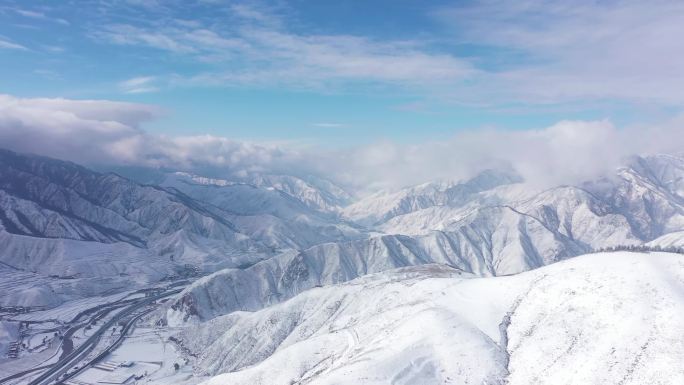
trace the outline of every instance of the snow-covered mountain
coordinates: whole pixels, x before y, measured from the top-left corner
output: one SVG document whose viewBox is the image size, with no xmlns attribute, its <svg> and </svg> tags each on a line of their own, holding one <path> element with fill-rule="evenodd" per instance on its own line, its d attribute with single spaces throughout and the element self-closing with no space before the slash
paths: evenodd
<svg viewBox="0 0 684 385">
<path fill-rule="evenodd" d="M 377 229 L 387 234 L 349 241 L 322 244 L 297 252 L 285 253 L 244 270 L 228 270 L 206 277 L 187 289 L 174 303 L 168 318 L 176 323 L 191 319 L 205 320 L 236 310 L 256 310 L 279 302 L 313 287 L 343 282 L 368 274 L 400 267 L 437 263 L 480 276 L 510 275 L 537 268 L 593 250 L 616 246 L 645 244 L 667 246 L 676 245 L 684 228 L 684 209 L 678 188 L 684 175 L 682 158 L 658 156 L 646 158 L 635 158 L 631 166 L 619 170 L 616 177 L 576 186 L 564 186 L 538 191 L 514 178 L 488 171 L 478 178 L 443 188 L 421 186 L 379 198 L 380 203 L 371 206 L 386 209 L 391 200 L 407 213 L 401 214 L 395 209 L 377 214 L 375 218 L 388 217 L 386 221 L 377 225 Z M 426 190 L 442 198 L 428 202 Z M 405 202 L 422 202 L 420 206 L 401 206 Z M 449 196 L 442 191 L 452 191 Z"/>
<path fill-rule="evenodd" d="M 341 241 L 365 236 L 364 231 L 352 223 L 341 220 L 334 209 L 324 210 L 328 206 L 312 208 L 306 201 L 306 195 L 294 197 L 292 190 L 288 193 L 269 185 L 265 187 L 251 184 L 204 178 L 183 173 L 168 174 L 159 185 L 165 188 L 171 188 L 202 202 L 206 202 L 225 211 L 224 216 L 252 239 L 276 248 L 285 248 L 289 247 L 300 249 L 326 242 Z M 303 184 L 298 178 L 289 179 L 281 177 L 278 181 L 298 181 Z M 296 191 L 314 191 L 310 186 L 308 190 L 298 185 L 301 189 Z M 323 193 L 317 192 L 310 195 L 317 196 Z"/>
<path fill-rule="evenodd" d="M 431 182 L 411 187 L 394 192 L 379 192 L 343 208 L 343 215 L 355 221 L 369 225 L 378 225 L 398 216 L 435 206 L 458 207 L 485 197 L 481 193 L 502 185 L 506 185 L 523 181 L 520 177 L 512 171 L 506 171 L 486 170 L 472 179 L 461 182 Z"/>
<path fill-rule="evenodd" d="M 460 191 L 468 191 L 465 199 L 439 200 L 425 197 L 442 196 L 443 189 L 434 183 L 410 188 L 389 194 L 376 194 L 347 207 L 343 212 L 349 217 L 354 217 L 358 209 L 367 213 L 362 219 L 373 218 L 377 230 L 390 234 L 423 235 L 435 231 L 453 232 L 473 222 L 474 218 L 488 217 L 485 212 L 497 207 L 505 207 L 519 214 L 531 217 L 537 220 L 558 239 L 567 239 L 581 248 L 588 249 L 617 244 L 630 244 L 648 242 L 666 234 L 684 229 L 684 200 L 683 196 L 684 160 L 680 157 L 661 155 L 646 157 L 635 157 L 627 166 L 617 170 L 616 174 L 599 180 L 582 183 L 576 186 L 560 186 L 540 191 L 525 183 L 510 177 L 493 178 L 491 172 L 484 172 L 484 179 L 490 183 L 473 183 L 482 180 L 482 176 L 448 188 L 452 190 L 461 185 Z M 500 221 L 492 216 L 491 226 L 506 226 Z"/>
<path fill-rule="evenodd" d="M 298 252 L 287 252 L 244 269 L 227 269 L 201 279 L 190 286 L 173 301 L 168 314 L 169 321 L 177 325 L 188 320 L 207 320 L 219 315 L 238 310 L 253 311 L 284 300 L 313 287 L 344 282 L 364 275 L 402 267 L 439 263 L 461 271 L 483 276 L 514 274 L 542 266 L 582 253 L 583 249 L 568 240 L 557 240 L 552 232 L 546 231 L 538 221 L 507 209 L 496 209 L 481 223 L 476 221 L 457 233 L 436 232 L 420 237 L 411 237 L 399 235 L 385 235 L 345 242 L 323 244 Z M 518 239 L 518 233 L 508 234 L 509 228 L 523 227 L 531 235 Z M 494 216 L 498 221 L 515 223 L 507 227 L 488 228 Z"/>
<path fill-rule="evenodd" d="M 159 185 L 168 179 L 179 178 L 194 184 L 221 186 L 228 186 L 240 184 L 277 191 L 284 194 L 310 208 L 323 213 L 338 212 L 353 201 L 353 197 L 346 191 L 329 180 L 311 175 L 299 176 L 265 173 L 246 173 L 228 174 L 215 170 L 207 170 L 208 174 L 199 174 L 182 171 L 162 170 L 128 166 L 129 167 L 114 167 L 110 168 L 119 174 L 143 184 Z"/>
<path fill-rule="evenodd" d="M 282 192 L 300 201 L 311 208 L 325 212 L 335 212 L 351 203 L 353 198 L 350 194 L 340 187 L 329 181 L 320 177 L 310 176 L 303 178 L 287 175 L 256 174 L 245 178 L 247 182 L 256 186 L 271 188 Z"/>
<path fill-rule="evenodd" d="M 405 268 L 362 277 L 345 284 L 312 289 L 278 305 L 254 312 L 234 312 L 182 331 L 177 337 L 190 354 L 198 376 L 208 378 L 206 384 L 374 384 L 676 384 L 684 382 L 684 370 L 678 362 L 684 351 L 681 341 L 684 325 L 679 321 L 684 311 L 684 302 L 681 291 L 684 286 L 684 266 L 681 255 L 661 253 L 640 254 L 620 252 L 587 255 L 514 276 L 491 278 L 477 278 L 442 265 Z"/>
<path fill-rule="evenodd" d="M 576 256 L 616 246 L 680 247 L 684 245 L 684 159 L 673 156 L 636 157 L 613 175 L 582 183 L 538 190 L 512 171 L 489 170 L 463 182 L 434 182 L 387 193 L 379 193 L 354 202 L 344 190 L 323 179 L 263 174 L 224 179 L 181 172 L 156 172 L 150 185 L 114 173 L 96 172 L 69 162 L 0 150 L 0 305 L 55 307 L 66 300 L 109 294 L 151 285 L 165 279 L 199 273 L 203 275 L 147 317 L 148 324 L 178 327 L 177 341 L 196 367 L 194 382 L 251 384 L 330 383 L 484 383 L 489 384 L 570 383 L 579 377 L 581 383 L 656 383 L 663 378 L 681 378 L 681 371 L 667 369 L 670 359 L 682 354 L 680 345 L 666 343 L 683 331 L 669 326 L 682 309 L 681 294 L 684 272 L 681 255 L 613 253 Z M 632 339 L 618 338 L 638 330 L 650 331 Z M 606 329 L 618 319 L 624 322 L 624 330 Z"/>
<path fill-rule="evenodd" d="M 467 272 L 483 276 L 515 274 L 600 248 L 651 242 L 673 245 L 680 238 L 667 235 L 684 231 L 684 160 L 669 155 L 636 158 L 614 176 L 576 186 L 561 186 L 541 191 L 527 185 L 512 171 L 487 171 L 461 183 L 430 183 L 391 193 L 376 194 L 340 209 L 349 198 L 343 190 L 324 180 L 309 183 L 297 177 L 252 175 L 251 183 L 180 173 L 165 173 L 155 186 L 140 184 L 115 174 L 95 172 L 68 162 L 4 151 L 0 152 L 0 216 L 2 244 L 0 258 L 5 267 L 49 276 L 90 278 L 125 277 L 147 283 L 176 273 L 179 265 L 192 264 L 207 272 L 259 263 L 252 268 L 220 273 L 205 280 L 216 280 L 210 286 L 235 275 L 247 277 L 260 288 L 238 298 L 240 302 L 275 303 L 316 285 L 343 282 L 366 274 L 399 267 L 435 263 L 442 263 Z M 198 311 L 204 320 L 241 307 L 234 304 Z M 308 277 L 280 282 L 295 269 L 305 271 Z M 183 302 L 204 290 L 200 282 L 183 297 Z M 261 283 L 268 275 L 279 279 Z M 192 317 L 192 311 L 180 318 Z"/>
<path fill-rule="evenodd" d="M 33 303 L 20 296 L 3 296 L 2 303 L 9 304 L 18 301 L 30 305 L 54 303 L 61 294 L 92 293 L 95 287 L 108 291 L 134 283 L 144 284 L 177 274 L 189 264 L 206 273 L 223 268 L 249 265 L 276 254 L 278 250 L 307 247 L 320 243 L 361 237 L 365 234 L 354 226 L 338 220 L 336 215 L 315 210 L 286 194 L 275 189 L 235 183 L 225 186 L 203 183 L 181 183 L 181 177 L 160 185 L 144 185 L 112 173 L 99 173 L 69 162 L 0 150 L 0 268 L 15 271 L 28 271 L 48 279 L 36 283 L 47 296 L 36 296 Z M 51 282 L 47 277 L 62 279 L 57 283 Z"/>
</svg>

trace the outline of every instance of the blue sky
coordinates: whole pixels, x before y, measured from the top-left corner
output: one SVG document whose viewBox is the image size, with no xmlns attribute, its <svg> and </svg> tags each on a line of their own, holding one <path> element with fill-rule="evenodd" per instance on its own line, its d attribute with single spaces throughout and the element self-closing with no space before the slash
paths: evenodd
<svg viewBox="0 0 684 385">
<path fill-rule="evenodd" d="M 671 0 L 491 1 L 334 1 L 114 0 L 49 1 L 5 0 L 0 3 L 0 147 L 41 154 L 95 166 L 130 165 L 181 170 L 224 177 L 260 173 L 313 174 L 333 180 L 353 191 L 371 192 L 439 179 L 460 179 L 488 167 L 510 164 L 528 179 L 548 184 L 577 182 L 610 172 L 632 154 L 682 152 L 684 116 L 684 2 Z"/>
<path fill-rule="evenodd" d="M 151 104 L 164 109 L 159 117 L 142 125 L 149 132 L 172 135 L 213 134 L 237 139 L 312 142 L 331 145 L 363 143 L 386 139 L 407 142 L 445 137 L 458 131 L 490 127 L 518 130 L 543 128 L 561 120 L 610 120 L 619 125 L 662 120 L 677 114 L 683 98 L 675 86 L 681 82 L 681 36 L 682 6 L 672 1 L 648 8 L 636 2 L 578 2 L 568 6 L 565 2 L 379 1 L 283 1 L 267 2 L 211 1 L 7 1 L 0 5 L 0 93 L 27 98 L 101 99 Z"/>
</svg>

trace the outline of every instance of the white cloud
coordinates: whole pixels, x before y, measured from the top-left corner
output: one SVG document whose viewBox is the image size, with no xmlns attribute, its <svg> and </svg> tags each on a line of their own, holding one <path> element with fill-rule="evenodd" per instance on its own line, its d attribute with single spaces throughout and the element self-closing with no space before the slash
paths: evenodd
<svg viewBox="0 0 684 385">
<path fill-rule="evenodd" d="M 422 87 L 459 81 L 477 72 L 468 61 L 450 55 L 430 52 L 423 41 L 378 41 L 362 36 L 294 33 L 286 29 L 278 16 L 250 6 L 235 4 L 227 8 L 231 22 L 212 23 L 205 21 L 174 19 L 156 23 L 120 24 L 106 24 L 91 35 L 101 41 L 122 45 L 146 46 L 189 57 L 199 62 L 212 64 L 213 70 L 189 75 L 174 81 L 183 84 L 240 85 L 244 84 L 259 85 L 285 84 L 289 86 L 306 88 L 329 86 L 333 83 L 362 82 Z"/>
<path fill-rule="evenodd" d="M 324 128 L 338 128 L 343 127 L 346 125 L 342 123 L 324 122 L 318 122 L 320 123 L 315 123 L 311 124 L 315 127 Z"/>
<path fill-rule="evenodd" d="M 480 170 L 507 165 L 517 169 L 528 181 L 549 186 L 579 182 L 612 172 L 628 155 L 655 152 L 678 153 L 684 140 L 683 119 L 655 127 L 618 128 L 608 121 L 563 121 L 541 130 L 517 131 L 491 129 L 463 131 L 446 140 L 407 144 L 400 144 L 389 141 L 343 149 L 323 149 L 319 147 L 245 142 L 210 135 L 176 136 L 153 135 L 141 129 L 139 125 L 160 114 L 159 109 L 145 105 L 98 100 L 84 101 L 61 99 L 23 99 L 0 94 L 0 142 L 3 147 L 22 152 L 30 152 L 90 164 L 122 164 L 173 168 L 189 171 L 240 174 L 247 172 L 263 172 L 319 175 L 337 182 L 354 191 L 365 193 L 381 189 L 392 189 L 436 179 L 457 179 L 471 176 Z"/>
<path fill-rule="evenodd" d="M 0 49 L 5 49 L 24 50 L 28 50 L 25 46 L 15 43 L 11 41 L 0 38 Z"/>
<path fill-rule="evenodd" d="M 171 137 L 147 133 L 139 128 L 141 124 L 161 114 L 161 109 L 147 105 L 99 100 L 77 100 L 40 98 L 26 99 L 0 94 L 0 146 L 16 151 L 34 153 L 89 164 L 121 164 L 159 167 L 163 166 L 188 170 L 201 167 L 221 167 L 227 172 L 272 170 L 278 165 L 293 167 L 298 156 L 296 151 L 282 149 L 274 145 L 246 143 L 209 135 Z"/>
<path fill-rule="evenodd" d="M 81 162 L 106 161 L 118 162 L 127 160 L 116 149 L 120 141 L 138 137 L 144 134 L 137 127 L 142 122 L 150 119 L 159 114 L 159 110 L 155 107 L 126 103 L 92 100 L 79 101 L 64 99 L 24 99 L 6 95 L 0 95 L 0 142 L 5 147 L 19 151 L 30 152 Z"/>
<path fill-rule="evenodd" d="M 42 19 L 46 18 L 45 14 L 41 12 L 29 11 L 31 10 L 16 9 L 15 12 L 21 15 L 26 17 Z"/>
<path fill-rule="evenodd" d="M 684 2 L 669 0 L 646 2 L 634 0 L 600 2 L 590 1 L 574 2 L 527 0 L 503 2 L 493 1 L 461 2 L 434 10 L 434 18 L 440 22 L 425 34 L 410 41 L 399 41 L 341 34 L 328 35 L 292 28 L 294 16 L 281 9 L 242 3 L 210 4 L 213 17 L 186 20 L 165 8 L 145 20 L 127 21 L 132 24 L 104 24 L 93 36 L 102 41 L 118 44 L 154 47 L 207 65 L 165 83 L 186 85 L 214 85 L 285 86 L 294 88 L 323 89 L 354 87 L 408 87 L 434 99 L 490 108 L 506 104 L 545 105 L 562 103 L 589 104 L 605 100 L 680 106 L 684 101 L 684 73 L 684 50 L 679 36 L 684 36 Z"/>
<path fill-rule="evenodd" d="M 157 78 L 153 76 L 143 76 L 141 77 L 136 77 L 123 81 L 119 83 L 119 88 L 124 92 L 133 94 L 154 92 L 158 91 L 158 87 L 155 84 Z"/>
<path fill-rule="evenodd" d="M 54 18 L 47 15 L 43 12 L 29 10 L 17 8 L 13 11 L 22 16 L 34 19 L 50 21 L 64 25 L 71 25 L 68 21 L 62 18 Z"/>
<path fill-rule="evenodd" d="M 635 0 L 597 2 L 593 1 L 566 2 L 559 1 L 526 0 L 522 1 L 498 2 L 491 1 L 469 2 L 441 9 L 434 14 L 436 18 L 452 29 L 453 37 L 457 42 L 495 47 L 499 53 L 495 69 L 476 79 L 473 87 L 461 93 L 456 92 L 456 97 L 464 97 L 467 93 L 494 103 L 504 101 L 521 101 L 533 103 L 586 102 L 606 99 L 662 103 L 680 105 L 684 100 L 684 75 L 681 70 L 684 65 L 684 46 L 680 37 L 684 35 L 684 5 L 681 1 L 661 0 L 646 2 Z"/>
<path fill-rule="evenodd" d="M 94 33 L 94 36 L 111 42 L 116 44 L 127 45 L 142 45 L 178 53 L 183 53 L 194 52 L 195 50 L 191 45 L 183 43 L 173 37 L 165 33 L 145 29 L 130 25 L 119 24 L 105 26 L 103 30 Z"/>
<path fill-rule="evenodd" d="M 489 168 L 513 167 L 529 182 L 545 187 L 583 182 L 600 176 L 611 175 L 616 168 L 624 164 L 627 157 L 637 154 L 668 153 L 680 153 L 684 137 L 684 132 L 679 124 L 650 127 L 617 128 L 609 121 L 563 121 L 543 129 L 519 131 L 495 129 L 485 129 L 462 131 L 445 140 L 403 144 L 387 141 L 327 155 L 328 163 L 319 161 L 322 170 L 331 170 L 337 181 L 355 190 L 368 192 L 380 189 L 393 189 L 437 179 L 453 180 L 469 177 L 482 170 Z"/>
</svg>

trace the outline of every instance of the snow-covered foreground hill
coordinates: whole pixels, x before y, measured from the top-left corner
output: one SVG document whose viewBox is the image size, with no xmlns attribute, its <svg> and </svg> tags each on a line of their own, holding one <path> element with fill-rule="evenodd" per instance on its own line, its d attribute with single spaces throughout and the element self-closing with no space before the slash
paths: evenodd
<svg viewBox="0 0 684 385">
<path fill-rule="evenodd" d="M 186 348 L 195 355 L 196 376 L 205 377 L 207 385 L 358 384 L 677 384 L 684 383 L 684 269 L 684 258 L 679 254 L 614 252 L 586 255 L 520 274 L 506 277 L 480 278 L 440 265 L 411 267 L 365 276 L 344 284 L 310 289 L 285 302 L 254 312 L 234 312 L 185 329 L 179 336 Z"/>
</svg>

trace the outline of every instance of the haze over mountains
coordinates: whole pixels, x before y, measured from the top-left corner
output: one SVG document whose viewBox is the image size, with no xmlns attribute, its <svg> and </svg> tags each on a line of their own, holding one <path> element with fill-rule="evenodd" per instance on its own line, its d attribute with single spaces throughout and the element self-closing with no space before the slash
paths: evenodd
<svg viewBox="0 0 684 385">
<path fill-rule="evenodd" d="M 278 384 L 291 382 L 336 383 L 351 376 L 364 383 L 468 383 L 533 383 L 532 355 L 524 325 L 518 323 L 504 335 L 499 323 L 512 322 L 507 312 L 533 300 L 535 313 L 550 292 L 570 290 L 568 285 L 546 276 L 567 274 L 596 286 L 610 264 L 638 275 L 627 261 L 643 264 L 636 256 L 593 254 L 549 268 L 545 266 L 593 251 L 617 246 L 684 247 L 684 158 L 668 155 L 633 157 L 613 174 L 574 185 L 543 188 L 527 183 L 514 169 L 488 170 L 464 181 L 438 181 L 357 198 L 328 180 L 283 175 L 253 174 L 229 180 L 181 172 L 156 172 L 143 183 L 114 173 L 94 171 L 73 163 L 5 150 L 0 152 L 0 270 L 6 285 L 0 306 L 52 307 L 78 299 L 106 295 L 188 275 L 203 275 L 150 316 L 149 323 L 181 329 L 175 340 L 193 354 L 194 382 L 227 372 L 208 383 Z M 463 295 L 484 300 L 476 306 L 485 318 L 464 314 L 452 299 Z M 587 307 L 587 324 L 566 332 L 573 334 L 607 321 Z M 611 293 L 634 291 L 610 272 Z M 451 363 L 449 346 L 466 346 L 462 358 Z M 550 285 L 543 294 L 529 295 L 532 286 L 543 279 Z M 557 360 L 585 360 L 587 355 L 562 353 Z M 653 375 L 638 362 L 633 369 L 643 379 Z M 668 266 L 681 266 L 681 257 L 662 256 Z M 611 372 L 600 368 L 584 372 L 588 379 Z M 436 334 L 420 334 L 421 324 L 434 324 Z M 475 286 L 475 292 L 450 293 L 459 285 Z M 476 277 L 517 276 L 509 279 L 473 281 Z M 488 366 L 477 366 L 467 355 L 486 359 Z M 635 349 L 631 344 L 619 348 L 627 356 Z M 273 375 L 273 365 L 292 368 Z M 535 314 L 516 316 L 533 323 Z M 584 339 L 576 349 L 591 351 Z M 379 333 L 398 343 L 372 338 Z M 619 303 L 647 300 L 632 296 Z M 442 334 L 453 327 L 457 334 Z M 583 296 L 596 296 L 585 288 Z"/>
<path fill-rule="evenodd" d="M 71 285 L 86 279 L 107 278 L 109 290 L 119 281 L 138 280 L 149 282 L 173 275 L 175 270 L 190 263 L 206 273 L 224 268 L 254 266 L 217 275 L 216 280 L 234 275 L 267 274 L 276 277 L 257 289 L 267 297 L 276 292 L 287 297 L 306 287 L 340 282 L 387 269 L 436 262 L 483 276 L 514 274 L 597 249 L 612 246 L 661 242 L 657 239 L 684 230 L 684 159 L 667 155 L 636 157 L 614 174 L 575 186 L 562 186 L 541 190 L 527 184 L 512 170 L 488 170 L 471 179 L 459 182 L 432 182 L 392 192 L 375 194 L 355 201 L 344 190 L 327 181 L 303 179 L 285 175 L 252 175 L 247 179 L 230 181 L 177 172 L 164 173 L 156 185 L 141 184 L 113 173 L 101 173 L 67 162 L 3 150 L 0 155 L 2 265 L 46 276 L 77 278 Z M 57 301 L 58 294 L 47 300 L 36 296 L 34 306 Z M 295 270 L 306 279 L 281 280 Z M 7 296 L 4 301 L 16 301 L 19 297 Z"/>
</svg>

